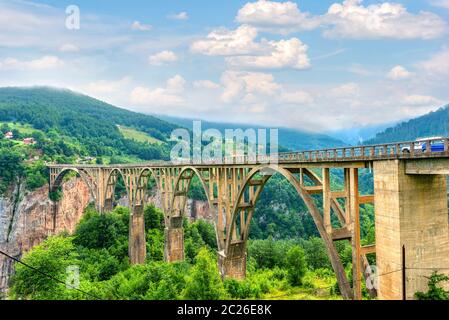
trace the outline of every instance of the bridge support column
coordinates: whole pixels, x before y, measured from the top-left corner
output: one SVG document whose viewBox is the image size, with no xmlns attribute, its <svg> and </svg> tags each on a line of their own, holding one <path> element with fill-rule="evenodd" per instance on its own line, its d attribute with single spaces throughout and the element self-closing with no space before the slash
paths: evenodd
<svg viewBox="0 0 449 320">
<path fill-rule="evenodd" d="M 246 246 L 244 242 L 237 242 L 230 244 L 228 255 L 226 257 L 219 254 L 219 269 L 221 272 L 223 278 L 240 279 L 244 279 L 246 276 Z"/>
<path fill-rule="evenodd" d="M 402 265 L 402 247 L 405 246 L 406 274 L 406 299 L 414 299 L 414 294 L 418 291 L 427 291 L 428 277 L 432 272 L 432 268 L 447 268 L 449 264 L 449 234 L 446 175 L 407 175 L 405 169 L 405 162 L 396 160 L 374 162 L 374 172 L 376 235 L 376 257 L 379 277 L 378 281 L 379 287 L 378 291 L 379 299 L 397 300 L 402 299 L 403 294 Z"/>
<path fill-rule="evenodd" d="M 130 216 L 130 222 L 129 245 L 129 255 L 131 264 L 144 264 L 146 259 L 146 243 L 145 230 L 144 209 L 144 205 L 137 205 L 132 208 L 132 212 Z"/>
<path fill-rule="evenodd" d="M 103 212 L 109 212 L 113 211 L 114 207 L 114 203 L 113 199 L 105 199 L 104 207 Z"/>
<path fill-rule="evenodd" d="M 166 262 L 176 262 L 184 260 L 184 236 L 183 221 L 182 217 L 170 217 L 168 225 L 165 230 L 165 254 L 164 252 Z"/>
</svg>

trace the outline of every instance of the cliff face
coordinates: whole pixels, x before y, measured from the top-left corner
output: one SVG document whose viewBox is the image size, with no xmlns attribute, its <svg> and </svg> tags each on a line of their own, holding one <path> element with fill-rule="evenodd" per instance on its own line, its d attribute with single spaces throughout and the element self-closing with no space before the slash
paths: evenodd
<svg viewBox="0 0 449 320">
<path fill-rule="evenodd" d="M 82 216 L 85 209 L 90 201 L 90 197 L 88 189 L 81 179 L 73 179 L 62 186 L 63 195 L 57 206 L 48 198 L 48 187 L 43 187 L 33 192 L 29 193 L 25 192 L 22 188 L 18 190 L 17 187 L 9 198 L 0 198 L 0 249 L 12 256 L 19 258 L 34 246 L 39 244 L 49 236 L 58 234 L 64 231 L 73 232 Z M 0 295 L 6 291 L 10 277 L 13 272 L 13 262 L 0 254 Z"/>
<path fill-rule="evenodd" d="M 7 198 L 0 198 L 0 249 L 14 257 L 19 258 L 33 247 L 41 243 L 48 237 L 66 231 L 72 234 L 91 200 L 89 190 L 82 180 L 75 178 L 63 184 L 62 189 L 63 195 L 57 205 L 48 198 L 49 191 L 47 186 L 41 188 L 32 192 L 25 192 L 23 188 L 17 187 L 11 191 L 11 196 Z M 212 221 L 212 215 L 207 202 L 188 200 L 186 211 L 187 215 L 191 220 L 201 219 Z M 6 292 L 10 278 L 14 271 L 14 262 L 0 254 L 0 299 Z M 157 208 L 162 208 L 161 193 L 155 190 L 147 199 L 147 203 L 153 203 Z M 128 200 L 124 198 L 119 201 L 119 205 L 128 206 Z"/>
</svg>

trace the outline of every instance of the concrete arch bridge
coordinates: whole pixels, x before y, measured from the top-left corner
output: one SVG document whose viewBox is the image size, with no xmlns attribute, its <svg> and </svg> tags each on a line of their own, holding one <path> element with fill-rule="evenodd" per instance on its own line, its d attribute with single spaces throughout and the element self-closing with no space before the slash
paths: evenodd
<svg viewBox="0 0 449 320">
<path fill-rule="evenodd" d="M 307 207 L 324 242 L 342 294 L 345 299 L 360 299 L 362 279 L 373 277 L 365 255 L 376 253 L 378 279 L 377 294 L 380 299 L 402 299 L 403 278 L 401 272 L 396 272 L 402 268 L 402 249 L 405 245 L 407 266 L 405 295 L 411 299 L 416 291 L 427 290 L 427 276 L 434 270 L 449 268 L 449 241 L 447 179 L 449 172 L 449 140 L 427 141 L 427 146 L 444 143 L 444 150 L 437 150 L 433 148 L 417 149 L 415 142 L 411 142 L 276 154 L 269 157 L 224 159 L 223 163 L 186 163 L 156 162 L 126 165 L 48 165 L 50 174 L 50 190 L 55 191 L 69 172 L 76 172 L 86 183 L 99 211 L 107 212 L 113 209 L 115 186 L 120 176 L 124 181 L 131 209 L 129 239 L 129 256 L 132 264 L 145 263 L 146 249 L 143 212 L 149 179 L 153 177 L 162 195 L 165 218 L 165 259 L 170 262 L 184 260 L 184 242 L 182 220 L 185 210 L 188 192 L 193 178 L 198 177 L 214 215 L 218 247 L 218 264 L 223 277 L 244 278 L 246 273 L 246 245 L 256 204 L 264 187 L 274 173 L 280 174 L 289 181 Z M 376 244 L 363 247 L 360 240 L 360 205 L 373 203 L 375 207 Z M 335 241 L 350 240 L 353 250 L 353 283 L 349 283 L 335 246 Z M 374 176 L 374 195 L 361 195 L 359 191 L 359 169 L 371 168 Z M 344 171 L 344 189 L 332 190 L 330 180 L 330 170 L 335 168 Z M 332 216 L 339 220 L 340 227 L 336 228 L 331 224 Z M 322 197 L 322 201 L 316 201 L 316 195 Z"/>
</svg>

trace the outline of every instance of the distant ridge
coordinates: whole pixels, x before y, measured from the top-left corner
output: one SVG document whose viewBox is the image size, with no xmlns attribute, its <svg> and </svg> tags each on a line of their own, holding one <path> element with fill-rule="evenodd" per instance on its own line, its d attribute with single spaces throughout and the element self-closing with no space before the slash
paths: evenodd
<svg viewBox="0 0 449 320">
<path fill-rule="evenodd" d="M 297 130 L 293 129 L 281 128 L 279 130 L 279 145 L 293 151 L 309 150 L 347 146 L 347 144 L 340 140 L 324 134 L 320 134 Z M 215 128 L 223 133 L 225 129 L 237 129 L 239 128 L 244 130 L 250 128 L 258 129 L 261 128 L 267 128 L 259 125 L 213 122 L 201 120 L 203 129 Z M 201 119 L 191 119 L 160 115 L 154 115 L 157 117 L 171 123 L 190 129 L 192 129 L 192 121 Z"/>
<path fill-rule="evenodd" d="M 408 121 L 403 122 L 395 126 L 389 128 L 379 133 L 372 139 L 365 142 L 368 144 L 372 144 L 389 142 L 400 141 L 410 141 L 421 137 L 436 136 L 449 136 L 449 104 L 438 110 Z"/>
</svg>

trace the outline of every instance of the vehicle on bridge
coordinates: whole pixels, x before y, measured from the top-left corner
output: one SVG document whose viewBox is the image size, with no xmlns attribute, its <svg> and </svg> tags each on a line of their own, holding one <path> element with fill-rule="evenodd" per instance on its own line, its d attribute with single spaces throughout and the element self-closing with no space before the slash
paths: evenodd
<svg viewBox="0 0 449 320">
<path fill-rule="evenodd" d="M 430 148 L 431 152 L 444 152 L 444 139 L 446 138 L 440 137 L 428 137 L 426 138 L 421 138 L 417 139 L 415 143 L 413 144 L 413 148 L 415 153 L 426 152 L 427 150 L 427 145 L 430 140 Z M 411 146 L 406 146 L 402 148 L 402 152 L 405 153 L 411 153 Z"/>
</svg>

